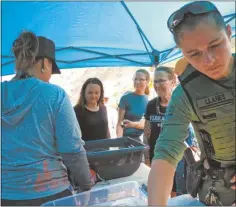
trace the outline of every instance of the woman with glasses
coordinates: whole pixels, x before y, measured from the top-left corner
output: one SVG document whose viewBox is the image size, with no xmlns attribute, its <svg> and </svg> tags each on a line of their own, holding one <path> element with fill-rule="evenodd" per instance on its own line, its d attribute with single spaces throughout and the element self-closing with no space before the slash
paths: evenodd
<svg viewBox="0 0 236 207">
<path fill-rule="evenodd" d="M 150 78 L 149 72 L 143 69 L 138 69 L 135 73 L 133 81 L 134 81 L 134 85 L 135 91 L 124 95 L 121 97 L 120 102 L 118 106 L 118 114 L 117 133 L 117 137 L 126 136 L 139 140 L 141 140 L 140 136 L 143 134 L 144 124 L 144 115 L 148 101 L 149 89 L 148 85 Z"/>
<path fill-rule="evenodd" d="M 149 101 L 147 106 L 145 116 L 144 139 L 144 143 L 149 145 L 150 147 L 149 151 L 146 151 L 145 156 L 145 162 L 149 167 L 154 154 L 154 149 L 156 141 L 161 131 L 162 120 L 163 121 L 164 120 L 164 116 L 166 108 L 168 104 L 172 94 L 172 92 L 176 84 L 176 77 L 174 73 L 174 69 L 168 67 L 160 66 L 155 70 L 154 75 L 153 86 L 158 96 L 153 99 Z"/>
<path fill-rule="evenodd" d="M 154 76 L 153 85 L 156 92 L 158 96 L 150 101 L 147 106 L 145 116 L 144 139 L 144 143 L 150 146 L 149 150 L 145 152 L 145 164 L 150 165 L 154 155 L 154 151 L 155 145 L 159 135 L 160 135 L 162 123 L 164 119 L 164 115 L 172 94 L 172 92 L 176 85 L 176 76 L 173 68 L 161 66 L 155 69 Z M 185 182 L 183 178 L 184 170 L 184 163 L 185 162 L 181 161 L 178 166 L 174 180 L 173 189 L 172 187 L 171 197 L 182 194 L 186 193 Z M 196 143 L 195 138 L 194 132 L 192 128 L 193 127 L 189 127 L 189 132 L 186 141 L 190 147 L 191 146 Z"/>
<path fill-rule="evenodd" d="M 173 93 L 170 103 L 166 111 L 166 115 L 163 125 L 162 132 L 157 141 L 155 148 L 154 158 L 148 181 L 148 199 L 149 205 L 167 205 L 168 198 L 172 187 L 174 174 L 177 163 L 181 158 L 185 149 L 184 141 L 186 136 L 189 123 L 191 122 L 194 128 L 198 141 L 201 152 L 201 158 L 198 162 L 193 159 L 189 159 L 191 154 L 187 156 L 190 165 L 187 175 L 187 183 L 188 191 L 192 197 L 199 197 L 199 200 L 206 205 L 224 205 L 228 206 L 235 203 L 235 165 L 236 161 L 235 150 L 235 59 L 231 52 L 231 30 L 230 26 L 225 24 L 224 20 L 220 13 L 213 3 L 206 1 L 195 1 L 184 6 L 172 14 L 168 20 L 168 26 L 174 37 L 176 44 L 180 47 L 185 58 L 185 67 L 183 72 L 179 78 L 180 84 Z"/>
</svg>

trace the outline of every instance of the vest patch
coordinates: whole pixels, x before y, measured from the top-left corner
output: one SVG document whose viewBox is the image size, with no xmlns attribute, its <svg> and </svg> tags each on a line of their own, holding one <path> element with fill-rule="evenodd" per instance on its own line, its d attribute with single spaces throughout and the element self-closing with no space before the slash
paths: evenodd
<svg viewBox="0 0 236 207">
<path fill-rule="evenodd" d="M 220 94 L 220 95 L 213 96 L 205 99 L 205 102 L 207 105 L 216 103 L 217 102 L 221 102 L 225 100 L 225 95 L 224 94 Z"/>
<path fill-rule="evenodd" d="M 206 110 L 212 108 L 228 105 L 226 104 L 233 104 L 234 102 L 234 98 L 231 92 L 224 92 L 226 93 L 219 94 L 202 99 L 197 100 L 197 104 L 200 110 Z"/>
</svg>

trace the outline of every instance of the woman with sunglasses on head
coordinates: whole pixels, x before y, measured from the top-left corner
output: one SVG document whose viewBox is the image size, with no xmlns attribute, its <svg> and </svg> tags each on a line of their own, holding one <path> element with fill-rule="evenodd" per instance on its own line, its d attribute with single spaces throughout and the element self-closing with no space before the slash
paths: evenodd
<svg viewBox="0 0 236 207">
<path fill-rule="evenodd" d="M 185 149 L 184 140 L 186 136 L 189 123 L 191 122 L 194 128 L 198 141 L 201 152 L 201 158 L 199 162 L 192 161 L 189 173 L 187 176 L 187 184 L 189 193 L 194 197 L 199 196 L 199 200 L 206 205 L 233 205 L 235 202 L 235 166 L 236 162 L 235 149 L 235 58 L 231 51 L 231 29 L 229 25 L 226 25 L 223 18 L 213 3 L 206 1 L 195 1 L 184 6 L 170 16 L 168 20 L 168 26 L 173 35 L 177 44 L 181 49 L 185 58 L 185 69 L 179 78 L 180 84 L 173 93 L 171 100 L 166 112 L 166 117 L 163 123 L 162 132 L 157 141 L 155 148 L 155 153 L 148 181 L 148 199 L 149 205 L 167 205 L 167 201 L 171 190 L 175 169 L 178 162 L 181 158 Z"/>
</svg>

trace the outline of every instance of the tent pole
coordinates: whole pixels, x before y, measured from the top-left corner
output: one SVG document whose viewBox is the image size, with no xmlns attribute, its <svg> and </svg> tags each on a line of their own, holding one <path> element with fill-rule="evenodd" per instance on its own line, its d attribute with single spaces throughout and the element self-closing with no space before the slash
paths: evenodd
<svg viewBox="0 0 236 207">
<path fill-rule="evenodd" d="M 139 25 L 130 11 L 124 1 L 121 1 L 121 3 L 131 18 L 134 22 L 138 29 L 142 34 L 144 38 L 147 42 L 152 50 L 154 50 L 154 49 L 151 44 L 150 42 L 144 33 Z"/>
</svg>

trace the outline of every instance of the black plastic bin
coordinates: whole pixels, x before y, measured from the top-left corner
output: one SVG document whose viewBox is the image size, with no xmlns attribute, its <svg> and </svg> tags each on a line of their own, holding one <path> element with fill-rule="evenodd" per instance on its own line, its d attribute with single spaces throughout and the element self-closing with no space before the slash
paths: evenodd
<svg viewBox="0 0 236 207">
<path fill-rule="evenodd" d="M 106 139 L 90 141 L 85 142 L 85 148 L 87 151 L 87 155 L 89 163 L 91 168 L 95 170 L 102 179 L 107 180 L 124 177 L 129 176 L 136 172 L 139 167 L 142 160 L 143 151 L 149 148 L 140 142 L 136 140 L 129 137 L 122 137 L 120 138 L 110 139 Z"/>
</svg>

